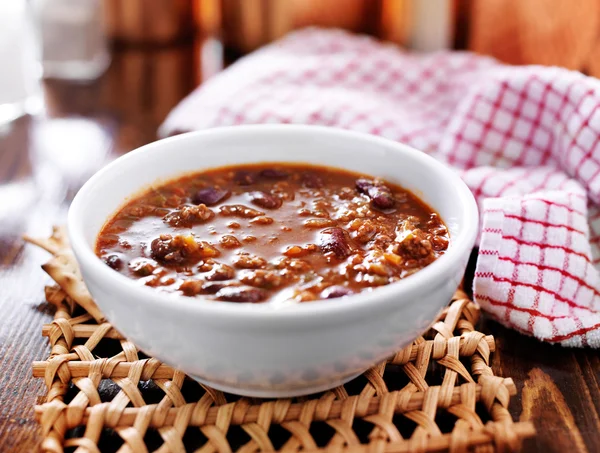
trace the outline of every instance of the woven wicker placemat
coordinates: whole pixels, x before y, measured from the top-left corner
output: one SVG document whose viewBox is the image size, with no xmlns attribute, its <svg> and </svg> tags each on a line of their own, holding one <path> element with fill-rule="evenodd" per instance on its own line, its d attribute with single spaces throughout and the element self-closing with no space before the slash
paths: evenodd
<svg viewBox="0 0 600 453">
<path fill-rule="evenodd" d="M 514 423 L 506 407 L 517 389 L 511 379 L 495 376 L 488 363 L 495 346 L 493 337 L 474 330 L 480 315 L 479 307 L 459 290 L 433 326 L 412 344 L 349 383 L 324 393 L 302 398 L 270 400 L 237 397 L 203 386 L 154 358 L 146 356 L 102 319 L 82 281 L 62 230 L 56 229 L 50 239 L 25 238 L 53 253 L 53 259 L 43 267 L 58 285 L 46 287 L 46 300 L 57 308 L 53 322 L 43 327 L 43 334 L 50 341 L 51 353 L 48 360 L 33 363 L 33 375 L 44 379 L 47 386 L 45 401 L 34 409 L 43 432 L 42 451 L 55 452 L 71 451 L 84 452 L 114 451 L 125 452 L 225 452 L 236 450 L 247 452 L 280 450 L 289 451 L 467 452 L 519 451 L 524 438 L 535 435 L 530 422 Z"/>
</svg>

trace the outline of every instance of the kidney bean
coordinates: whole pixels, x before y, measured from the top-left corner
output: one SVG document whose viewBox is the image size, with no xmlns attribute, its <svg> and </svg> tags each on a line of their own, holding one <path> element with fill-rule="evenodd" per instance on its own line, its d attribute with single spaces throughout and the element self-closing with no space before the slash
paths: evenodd
<svg viewBox="0 0 600 453">
<path fill-rule="evenodd" d="M 215 294 L 224 288 L 229 287 L 238 286 L 238 282 L 215 281 L 210 281 L 202 283 L 202 293 L 207 294 Z"/>
<path fill-rule="evenodd" d="M 110 267 L 115 270 L 119 270 L 121 269 L 123 264 L 121 259 L 119 256 L 112 254 L 114 255 L 109 255 L 104 258 L 104 262 Z"/>
<path fill-rule="evenodd" d="M 250 193 L 251 202 L 258 206 L 267 209 L 275 209 L 279 208 L 282 204 L 282 200 L 279 198 L 261 191 L 257 191 Z"/>
<path fill-rule="evenodd" d="M 213 187 L 209 187 L 200 190 L 196 192 L 192 198 L 193 203 L 198 204 L 204 204 L 208 206 L 212 206 L 228 198 L 231 194 L 231 192 L 227 190 L 224 190 Z"/>
<path fill-rule="evenodd" d="M 361 193 L 368 194 L 368 190 L 373 186 L 373 181 L 367 179 L 361 178 L 356 180 L 355 185 L 357 190 Z"/>
<path fill-rule="evenodd" d="M 334 285 L 323 290 L 321 294 L 321 298 L 328 299 L 337 298 L 347 296 L 354 293 L 348 288 L 340 285 Z"/>
<path fill-rule="evenodd" d="M 261 176 L 267 179 L 274 179 L 276 180 L 281 179 L 285 179 L 289 176 L 288 172 L 281 170 L 276 169 L 272 169 L 268 168 L 270 169 L 265 169 L 260 172 L 260 176 Z"/>
<path fill-rule="evenodd" d="M 151 256 L 155 259 L 161 261 L 167 261 L 175 263 L 182 262 L 184 259 L 181 248 L 175 247 L 173 245 L 173 237 L 170 235 L 164 234 L 155 239 L 151 243 Z"/>
<path fill-rule="evenodd" d="M 338 227 L 323 229 L 319 234 L 319 246 L 324 253 L 331 252 L 335 254 L 337 258 L 342 259 L 350 255 L 352 251 L 344 230 Z"/>
<path fill-rule="evenodd" d="M 233 180 L 239 185 L 243 185 L 242 186 L 254 184 L 256 181 L 256 175 L 252 172 L 245 170 L 240 170 L 235 173 Z"/>
<path fill-rule="evenodd" d="M 369 195 L 371 199 L 373 204 L 377 207 L 383 209 L 389 209 L 394 206 L 395 202 L 394 198 L 390 190 L 385 186 L 376 186 L 369 190 Z"/>
<path fill-rule="evenodd" d="M 323 182 L 321 178 L 321 177 L 314 173 L 309 172 L 305 172 L 302 176 L 302 181 L 304 186 L 308 188 L 320 188 L 323 186 Z"/>
<path fill-rule="evenodd" d="M 254 288 L 245 286 L 235 286 L 233 287 L 225 287 L 219 290 L 216 294 L 216 298 L 223 301 L 240 302 L 245 302 L 254 303 L 263 301 L 267 297 L 267 293 L 265 291 L 258 288 Z"/>
<path fill-rule="evenodd" d="M 432 236 L 430 240 L 434 250 L 439 251 L 446 250 L 448 246 L 448 240 L 446 237 L 442 236 Z"/>
<path fill-rule="evenodd" d="M 379 184 L 374 181 L 362 178 L 356 180 L 355 185 L 358 191 L 367 195 L 375 207 L 382 209 L 389 209 L 393 207 L 395 203 L 394 197 L 390 189 L 386 186 L 382 184 Z"/>
</svg>

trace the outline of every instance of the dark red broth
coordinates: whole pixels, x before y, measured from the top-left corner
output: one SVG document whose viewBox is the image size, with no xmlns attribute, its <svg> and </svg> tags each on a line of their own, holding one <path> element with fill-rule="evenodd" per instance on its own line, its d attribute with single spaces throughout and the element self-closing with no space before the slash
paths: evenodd
<svg viewBox="0 0 600 453">
<path fill-rule="evenodd" d="M 334 168 L 292 164 L 261 164 L 219 168 L 183 177 L 153 188 L 128 203 L 107 222 L 97 240 L 96 253 L 114 270 L 159 290 L 210 299 L 237 302 L 301 302 L 346 296 L 400 280 L 430 264 L 448 248 L 448 231 L 440 217 L 414 195 L 398 186 L 370 177 Z"/>
</svg>

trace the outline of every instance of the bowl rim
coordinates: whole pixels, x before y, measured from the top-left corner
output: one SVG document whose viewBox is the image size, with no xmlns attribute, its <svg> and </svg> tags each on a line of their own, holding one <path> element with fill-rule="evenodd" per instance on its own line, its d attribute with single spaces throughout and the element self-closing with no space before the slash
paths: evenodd
<svg viewBox="0 0 600 453">
<path fill-rule="evenodd" d="M 476 201 L 470 190 L 455 171 L 429 155 L 410 146 L 371 134 L 324 126 L 279 124 L 260 124 L 217 127 L 183 134 L 155 141 L 135 149 L 109 163 L 97 172 L 83 185 L 74 198 L 68 211 L 67 228 L 71 246 L 80 267 L 96 275 L 95 280 L 109 281 L 115 293 L 126 292 L 132 295 L 136 294 L 148 304 L 158 305 L 166 310 L 179 310 L 189 313 L 209 315 L 217 318 L 242 317 L 248 319 L 265 317 L 298 321 L 301 317 L 314 319 L 326 315 L 346 315 L 352 312 L 362 313 L 390 305 L 404 305 L 411 296 L 423 292 L 419 288 L 431 286 L 433 280 L 440 284 L 452 276 L 459 261 L 473 246 L 478 230 L 479 215 Z M 393 283 L 341 299 L 327 299 L 304 303 L 276 306 L 269 304 L 248 304 L 213 300 L 196 297 L 192 298 L 174 293 L 164 293 L 144 285 L 106 266 L 87 243 L 83 229 L 82 216 L 86 208 L 86 199 L 94 190 L 96 184 L 128 160 L 142 153 L 158 153 L 167 144 L 197 140 L 202 137 L 212 135 L 250 134 L 248 133 L 304 133 L 336 136 L 344 138 L 360 140 L 373 146 L 383 146 L 394 148 L 394 152 L 409 153 L 414 160 L 438 173 L 446 185 L 455 187 L 458 196 L 457 203 L 463 204 L 464 216 L 457 221 L 464 231 L 447 252 L 432 263 L 410 276 Z M 173 175 L 165 178 L 167 180 L 178 177 Z M 401 296 L 407 300 L 397 300 Z"/>
</svg>

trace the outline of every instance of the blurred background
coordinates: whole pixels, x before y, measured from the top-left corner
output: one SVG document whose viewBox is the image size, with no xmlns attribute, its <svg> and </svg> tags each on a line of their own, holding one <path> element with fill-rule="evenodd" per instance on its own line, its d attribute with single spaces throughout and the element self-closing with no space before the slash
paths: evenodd
<svg viewBox="0 0 600 453">
<path fill-rule="evenodd" d="M 4 0 L 0 5 L 0 184 L 25 180 L 34 183 L 34 197 L 52 198 L 54 204 L 68 200 L 85 179 L 111 158 L 156 139 L 157 128 L 172 108 L 196 87 L 242 56 L 296 29 L 308 26 L 335 27 L 367 34 L 413 51 L 433 51 L 445 49 L 469 50 L 493 56 L 508 63 L 558 65 L 595 75 L 600 75 L 600 0 L 569 0 Z M 0 199 L 8 188 L 0 186 Z"/>
<path fill-rule="evenodd" d="M 596 75 L 600 73 L 599 38 L 600 0 L 578 0 L 576 9 L 570 0 L 180 0 L 11 0 L 0 3 L 0 56 L 3 66 L 0 76 L 0 123 L 5 125 L 24 113 L 44 113 L 51 118 L 78 115 L 91 116 L 101 123 L 117 115 L 123 129 L 117 138 L 130 148 L 154 139 L 152 132 L 173 106 L 195 87 L 241 56 L 298 28 L 308 26 L 335 27 L 368 34 L 412 50 L 466 49 L 494 56 L 508 63 L 558 65 Z"/>
<path fill-rule="evenodd" d="M 599 38 L 600 0 L 578 0 L 576 9 L 570 0 L 186 0 L 12 0 L 0 3 L 0 57 L 4 64 L 0 76 L 0 123 L 5 123 L 24 112 L 37 113 L 45 106 L 48 114 L 54 115 L 115 109 L 132 119 L 137 114 L 157 124 L 181 98 L 196 86 L 239 57 L 298 28 L 308 26 L 335 27 L 368 34 L 409 49 L 428 51 L 443 49 L 466 49 L 494 56 L 508 63 L 558 65 L 596 75 L 600 73 Z M 62 90 L 76 90 L 66 97 Z M 39 84 L 41 74 L 47 82 Z"/>
</svg>

